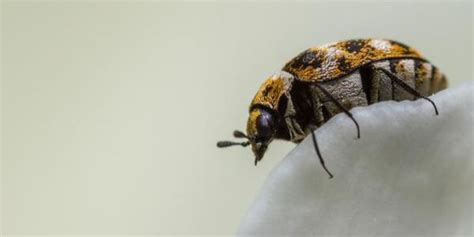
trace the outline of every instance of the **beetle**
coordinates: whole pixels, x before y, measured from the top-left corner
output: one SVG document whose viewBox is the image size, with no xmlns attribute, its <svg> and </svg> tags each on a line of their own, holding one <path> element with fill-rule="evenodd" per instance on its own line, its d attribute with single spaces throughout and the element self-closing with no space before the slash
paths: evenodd
<svg viewBox="0 0 474 237">
<path fill-rule="evenodd" d="M 420 98 L 427 100 L 433 105 L 436 116 L 438 112 L 435 102 L 426 97 L 447 87 L 447 78 L 434 65 L 427 60 L 415 49 L 396 41 L 383 39 L 354 39 L 341 41 L 307 49 L 286 63 L 282 69 L 265 80 L 250 103 L 246 134 L 238 130 L 234 131 L 234 137 L 248 139 L 244 142 L 219 141 L 216 145 L 221 148 L 237 145 L 245 147 L 251 145 L 255 158 L 255 165 L 262 159 L 269 144 L 275 139 L 280 139 L 298 143 L 311 134 L 315 150 L 322 166 L 332 179 L 333 176 L 326 166 L 319 150 L 314 130 L 321 126 L 336 114 L 345 113 L 354 123 L 357 129 L 357 138 L 360 138 L 360 129 L 357 121 L 349 110 L 354 107 L 365 106 L 383 101 L 392 100 L 399 101 Z"/>
</svg>

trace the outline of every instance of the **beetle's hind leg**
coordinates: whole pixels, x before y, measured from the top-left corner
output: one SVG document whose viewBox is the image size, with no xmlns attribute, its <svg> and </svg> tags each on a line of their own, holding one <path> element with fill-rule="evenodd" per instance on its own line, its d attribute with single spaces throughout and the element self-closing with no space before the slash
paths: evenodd
<svg viewBox="0 0 474 237">
<path fill-rule="evenodd" d="M 407 84 L 401 79 L 397 76 L 391 72 L 384 68 L 375 68 L 375 70 L 379 70 L 384 73 L 395 83 L 401 87 L 406 91 L 411 94 L 417 98 L 421 98 L 426 100 L 430 102 L 433 106 L 435 111 L 436 116 L 437 115 L 439 114 L 438 111 L 436 104 L 430 99 L 422 95 L 415 89 L 411 87 Z"/>
</svg>

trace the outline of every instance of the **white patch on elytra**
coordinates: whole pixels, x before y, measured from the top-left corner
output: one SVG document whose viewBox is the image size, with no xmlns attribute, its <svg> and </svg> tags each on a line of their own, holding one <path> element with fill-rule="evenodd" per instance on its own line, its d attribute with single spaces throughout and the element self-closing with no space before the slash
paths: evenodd
<svg viewBox="0 0 474 237">
<path fill-rule="evenodd" d="M 293 79 L 293 75 L 292 75 L 289 73 L 285 71 L 280 71 L 275 73 L 271 76 L 271 80 L 275 80 L 282 79 L 286 81 L 289 80 Z"/>
<path fill-rule="evenodd" d="M 332 46 L 334 46 L 334 43 L 328 43 L 317 47 L 316 48 L 320 49 L 325 50 L 331 47 Z"/>
<path fill-rule="evenodd" d="M 332 69 L 332 68 L 336 67 L 336 63 L 335 59 L 341 54 L 343 54 L 344 53 L 340 50 L 334 47 L 328 47 L 326 51 L 326 60 L 325 60 L 321 63 L 321 67 L 320 67 L 322 72 L 325 72 Z"/>
<path fill-rule="evenodd" d="M 369 45 L 375 48 L 376 49 L 381 50 L 386 52 L 390 50 L 391 46 L 391 45 L 388 41 L 376 39 L 372 39 L 371 41 L 370 39 Z"/>
</svg>

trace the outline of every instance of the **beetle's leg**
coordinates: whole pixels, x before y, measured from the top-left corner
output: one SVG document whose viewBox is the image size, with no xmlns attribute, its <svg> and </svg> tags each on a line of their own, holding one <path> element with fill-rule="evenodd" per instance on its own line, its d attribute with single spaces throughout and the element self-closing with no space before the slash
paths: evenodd
<svg viewBox="0 0 474 237">
<path fill-rule="evenodd" d="M 358 122 L 356 121 L 351 113 L 335 98 L 325 89 L 318 83 L 315 83 L 315 84 L 330 100 L 335 103 L 338 108 L 342 110 L 345 114 L 349 116 L 351 120 L 355 123 L 357 130 L 357 138 L 360 138 L 360 130 Z"/>
<path fill-rule="evenodd" d="M 334 177 L 333 176 L 332 173 L 328 170 L 326 166 L 323 158 L 321 154 L 318 146 L 316 137 L 314 133 L 317 128 L 315 125 L 311 125 L 306 129 L 309 129 L 309 131 L 311 134 L 313 143 L 315 150 L 316 153 L 319 159 L 321 164 L 324 169 L 328 174 L 330 179 Z M 311 108 L 314 108 L 314 103 L 313 99 L 315 98 L 311 98 L 309 99 Z M 315 121 L 316 123 L 316 120 Z"/>
<path fill-rule="evenodd" d="M 394 82 L 400 86 L 406 91 L 418 98 L 422 98 L 430 102 L 433 106 L 435 110 L 435 114 L 438 115 L 438 110 L 434 102 L 430 99 L 422 95 L 415 89 L 411 87 L 402 80 L 399 78 L 394 74 L 384 68 L 376 68 L 376 70 L 379 70 L 383 72 Z"/>
<path fill-rule="evenodd" d="M 323 159 L 319 149 L 315 134 L 314 135 L 315 130 L 311 130 L 311 134 L 314 147 L 317 155 L 319 159 L 321 164 L 324 169 L 328 174 L 330 179 L 334 177 L 333 176 L 332 173 L 328 170 L 325 164 L 324 159 Z"/>
</svg>

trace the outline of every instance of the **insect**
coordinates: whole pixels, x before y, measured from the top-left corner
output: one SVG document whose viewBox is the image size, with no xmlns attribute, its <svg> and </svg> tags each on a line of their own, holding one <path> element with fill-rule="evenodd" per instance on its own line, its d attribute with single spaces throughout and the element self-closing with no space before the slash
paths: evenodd
<svg viewBox="0 0 474 237">
<path fill-rule="evenodd" d="M 360 138 L 360 129 L 358 123 L 349 110 L 358 106 L 364 106 L 383 101 L 392 100 L 399 101 L 420 98 L 427 100 L 433 105 L 436 116 L 438 112 L 435 102 L 426 97 L 447 87 L 446 77 L 432 64 L 422 57 L 420 53 L 412 48 L 396 41 L 381 39 L 356 39 L 341 41 L 308 49 L 298 55 L 287 63 L 280 72 L 276 73 L 263 82 L 252 101 L 249 108 L 249 116 L 246 129 L 246 134 L 238 130 L 234 131 L 234 137 L 248 139 L 244 142 L 219 141 L 216 145 L 221 148 L 237 145 L 245 147 L 251 145 L 255 158 L 255 165 L 262 159 L 270 143 L 275 139 L 280 139 L 298 143 L 311 133 L 314 148 L 322 166 L 332 179 L 333 176 L 326 166 L 319 150 L 316 137 L 313 131 L 337 114 L 344 113 L 353 121 L 357 129 L 357 138 Z"/>
</svg>

